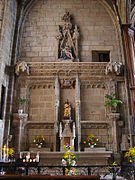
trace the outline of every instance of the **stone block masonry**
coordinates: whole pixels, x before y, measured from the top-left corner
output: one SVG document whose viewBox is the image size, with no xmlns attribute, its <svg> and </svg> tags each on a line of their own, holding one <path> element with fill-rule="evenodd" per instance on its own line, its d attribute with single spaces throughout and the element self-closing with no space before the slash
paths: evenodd
<svg viewBox="0 0 135 180">
<path fill-rule="evenodd" d="M 78 26 L 80 31 L 79 48 L 79 53 L 80 51 L 79 57 L 80 61 L 85 62 L 92 61 L 92 50 L 96 50 L 95 47 L 101 48 L 103 51 L 102 47 L 112 47 L 108 49 L 111 53 L 111 59 L 118 59 L 118 54 L 119 48 L 117 45 L 118 40 L 115 34 L 115 28 L 113 24 L 112 20 L 108 13 L 103 6 L 99 4 L 97 0 L 90 0 L 89 2 L 76 0 L 72 1 L 62 0 L 57 1 L 49 0 L 45 1 L 41 0 L 37 1 L 26 18 L 26 19 L 22 36 L 22 45 L 21 56 L 20 60 L 23 59 L 30 61 L 50 61 L 57 62 L 57 41 L 55 37 L 58 33 L 58 26 L 63 24 L 62 18 L 66 10 L 72 15 L 75 22 Z M 111 29 L 111 35 L 109 34 Z"/>
</svg>

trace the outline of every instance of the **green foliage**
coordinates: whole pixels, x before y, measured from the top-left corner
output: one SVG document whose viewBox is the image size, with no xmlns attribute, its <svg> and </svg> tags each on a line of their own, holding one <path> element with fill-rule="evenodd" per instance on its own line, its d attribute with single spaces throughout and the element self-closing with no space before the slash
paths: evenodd
<svg viewBox="0 0 135 180">
<path fill-rule="evenodd" d="M 114 94 L 110 94 L 109 96 L 107 93 L 105 97 L 109 100 L 105 101 L 105 102 L 104 106 L 109 107 L 118 107 L 116 106 L 120 103 L 121 104 L 123 104 L 123 101 L 121 100 L 116 99 L 116 95 Z"/>
<path fill-rule="evenodd" d="M 20 98 L 19 99 L 19 104 L 21 104 L 21 105 L 25 103 L 26 102 L 28 102 L 28 99 Z"/>
</svg>

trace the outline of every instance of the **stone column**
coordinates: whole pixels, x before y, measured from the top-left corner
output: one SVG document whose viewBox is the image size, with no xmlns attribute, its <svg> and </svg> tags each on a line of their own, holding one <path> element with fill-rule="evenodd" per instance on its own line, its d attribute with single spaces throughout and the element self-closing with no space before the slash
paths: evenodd
<svg viewBox="0 0 135 180">
<path fill-rule="evenodd" d="M 3 145 L 3 141 L 4 127 L 4 121 L 2 120 L 0 120 L 0 149 Z M 1 158 L 1 157 L 0 156 L 0 158 Z"/>
<path fill-rule="evenodd" d="M 28 114 L 23 114 L 25 113 L 20 114 L 16 113 L 12 116 L 14 116 L 14 120 L 13 120 L 14 122 L 13 123 L 15 128 L 18 133 L 17 135 L 16 133 L 15 139 L 16 137 L 15 141 L 17 142 L 16 146 L 17 144 L 17 148 L 16 148 L 18 152 L 21 152 L 22 150 L 23 141 L 24 133 L 24 129 L 27 122 L 28 116 Z"/>
<path fill-rule="evenodd" d="M 118 134 L 117 129 L 117 119 L 118 121 L 120 117 L 120 113 L 111 113 L 109 114 L 110 126 L 112 127 L 112 131 L 113 145 L 113 152 L 116 153 L 118 152 L 118 145 L 117 132 Z"/>
<path fill-rule="evenodd" d="M 77 128 L 76 133 L 77 135 L 76 136 L 78 140 L 77 144 L 78 148 L 78 151 L 80 151 L 81 136 L 81 123 L 80 125 L 81 117 L 81 109 L 80 94 L 80 82 L 78 77 L 77 75 L 76 82 L 76 130 Z"/>
<path fill-rule="evenodd" d="M 55 84 L 55 98 L 56 96 L 55 106 L 56 112 L 55 110 L 56 114 L 55 115 L 56 119 L 54 125 L 54 136 L 56 137 L 54 141 L 54 150 L 56 151 L 57 136 L 58 132 L 59 124 L 58 125 L 59 115 L 59 109 L 60 99 L 59 101 L 60 97 L 60 87 L 58 77 L 56 77 Z"/>
</svg>

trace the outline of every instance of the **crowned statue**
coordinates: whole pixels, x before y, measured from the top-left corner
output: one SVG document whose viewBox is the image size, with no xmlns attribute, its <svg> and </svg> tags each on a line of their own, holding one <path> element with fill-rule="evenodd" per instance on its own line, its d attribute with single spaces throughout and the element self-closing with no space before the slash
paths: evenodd
<svg viewBox="0 0 135 180">
<path fill-rule="evenodd" d="M 68 100 L 67 98 L 64 105 L 64 119 L 71 119 L 71 105 Z"/>
</svg>

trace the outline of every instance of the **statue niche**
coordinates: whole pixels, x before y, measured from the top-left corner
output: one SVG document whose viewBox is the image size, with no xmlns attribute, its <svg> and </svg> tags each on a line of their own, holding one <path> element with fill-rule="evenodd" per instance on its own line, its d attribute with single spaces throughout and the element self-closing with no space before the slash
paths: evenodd
<svg viewBox="0 0 135 180">
<path fill-rule="evenodd" d="M 68 100 L 67 98 L 64 105 L 64 118 L 62 120 L 59 125 L 59 129 L 60 145 L 60 151 L 64 151 L 64 144 L 68 143 L 69 145 L 70 143 L 73 148 L 74 151 L 74 141 L 76 136 L 75 127 L 75 122 L 73 122 L 73 120 L 71 118 L 72 114 L 71 116 L 71 105 Z"/>
<path fill-rule="evenodd" d="M 58 41 L 58 59 L 67 60 L 78 60 L 78 45 L 79 33 L 77 25 L 72 25 L 71 21 L 71 17 L 69 13 L 70 12 L 66 12 L 62 18 L 63 21 L 65 22 L 63 26 L 59 26 L 59 33 L 56 37 L 56 38 Z"/>
</svg>

